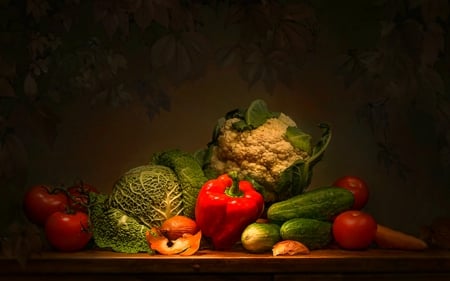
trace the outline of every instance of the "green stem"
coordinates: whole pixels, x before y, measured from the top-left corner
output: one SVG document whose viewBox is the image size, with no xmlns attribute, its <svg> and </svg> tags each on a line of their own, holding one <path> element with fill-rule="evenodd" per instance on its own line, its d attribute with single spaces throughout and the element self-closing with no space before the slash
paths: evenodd
<svg viewBox="0 0 450 281">
<path fill-rule="evenodd" d="M 236 171 L 232 171 L 228 173 L 232 180 L 232 184 L 231 187 L 230 187 L 225 190 L 225 194 L 231 197 L 241 197 L 243 196 L 243 192 L 239 189 L 239 181 L 238 174 Z"/>
</svg>

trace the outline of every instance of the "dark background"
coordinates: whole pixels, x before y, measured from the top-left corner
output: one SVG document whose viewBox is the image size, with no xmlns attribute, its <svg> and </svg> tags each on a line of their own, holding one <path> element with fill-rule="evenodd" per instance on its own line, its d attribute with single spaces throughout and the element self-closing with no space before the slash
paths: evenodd
<svg viewBox="0 0 450 281">
<path fill-rule="evenodd" d="M 232 109 L 246 106 L 256 98 L 264 99 L 271 110 L 284 112 L 293 118 L 301 128 L 317 137 L 321 134 L 316 125 L 321 122 L 331 123 L 333 138 L 323 160 L 316 166 L 311 187 L 329 184 L 338 177 L 350 174 L 364 178 L 370 186 L 371 196 L 366 208 L 379 222 L 413 234 L 437 217 L 450 215 L 449 90 L 449 2 L 440 0 L 404 1 L 325 1 L 169 1 L 151 0 L 98 1 L 0 0 L 0 189 L 0 228 L 4 234 L 12 223 L 24 222 L 20 212 L 20 201 L 27 187 L 41 183 L 67 186 L 80 178 L 107 193 L 122 173 L 149 160 L 153 152 L 176 147 L 192 152 L 205 146 L 209 140 L 216 120 Z"/>
</svg>

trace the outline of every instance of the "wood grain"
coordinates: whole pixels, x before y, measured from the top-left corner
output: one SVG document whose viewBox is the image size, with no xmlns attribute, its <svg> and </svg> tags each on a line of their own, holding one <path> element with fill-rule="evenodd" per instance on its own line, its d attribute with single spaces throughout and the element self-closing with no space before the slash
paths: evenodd
<svg viewBox="0 0 450 281">
<path fill-rule="evenodd" d="M 26 280 L 32 276 L 36 276 L 44 280 L 59 280 L 62 276 L 66 280 L 82 280 L 86 281 L 107 278 L 111 281 L 127 276 L 127 280 L 146 280 L 151 276 L 151 280 L 192 280 L 205 277 L 209 280 L 239 280 L 285 281 L 296 280 L 300 277 L 304 280 L 435 280 L 450 280 L 450 251 L 430 250 L 415 252 L 373 249 L 365 251 L 348 251 L 332 249 L 312 251 L 310 255 L 292 256 L 280 256 L 274 257 L 270 254 L 252 254 L 239 251 L 229 252 L 199 251 L 196 255 L 188 257 L 139 254 L 126 254 L 107 251 L 85 251 L 74 253 L 67 253 L 47 252 L 31 257 L 25 266 L 21 267 L 16 260 L 0 256 L 0 280 Z"/>
</svg>

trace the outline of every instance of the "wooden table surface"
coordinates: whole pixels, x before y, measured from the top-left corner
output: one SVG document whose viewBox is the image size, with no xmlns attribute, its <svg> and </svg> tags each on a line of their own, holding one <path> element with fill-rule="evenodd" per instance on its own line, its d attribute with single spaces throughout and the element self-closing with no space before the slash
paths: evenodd
<svg viewBox="0 0 450 281">
<path fill-rule="evenodd" d="M 326 249 L 313 251 L 307 255 L 273 257 L 270 253 L 264 254 L 253 254 L 240 251 L 218 252 L 203 250 L 189 257 L 140 254 L 126 254 L 107 251 L 96 251 L 92 250 L 73 253 L 46 252 L 32 257 L 28 260 L 25 266 L 21 266 L 16 260 L 0 256 L 0 280 L 24 280 L 32 277 L 44 280 L 93 280 L 101 276 L 113 280 L 126 276 L 132 280 L 157 280 L 158 275 L 163 280 L 176 280 L 177 275 L 182 280 L 197 280 L 202 276 L 209 276 L 209 280 L 223 280 L 217 278 L 221 275 L 226 275 L 228 280 L 241 280 L 242 276 L 247 280 L 296 280 L 301 277 L 305 280 L 392 280 L 436 280 L 450 281 L 450 251 L 440 250 L 429 250 L 417 252 L 372 249 L 364 251 L 347 251 L 335 249 Z"/>
</svg>

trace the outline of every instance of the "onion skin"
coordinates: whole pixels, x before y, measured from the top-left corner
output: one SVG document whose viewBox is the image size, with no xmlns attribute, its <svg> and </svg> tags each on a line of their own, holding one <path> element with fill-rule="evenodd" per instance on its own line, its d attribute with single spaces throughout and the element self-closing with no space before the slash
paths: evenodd
<svg viewBox="0 0 450 281">
<path fill-rule="evenodd" d="M 278 242 L 273 246 L 272 250 L 273 256 L 286 255 L 306 255 L 310 253 L 310 252 L 309 248 L 302 243 L 298 241 L 292 240 L 283 240 Z"/>
<path fill-rule="evenodd" d="M 146 232 L 146 239 L 151 249 L 156 251 L 161 254 L 166 255 L 172 255 L 189 256 L 195 254 L 199 250 L 202 236 L 201 231 L 198 231 L 195 235 L 187 234 L 183 234 L 183 236 L 175 240 L 172 240 L 170 244 L 168 238 L 161 234 L 159 228 L 154 227 Z"/>
<path fill-rule="evenodd" d="M 160 232 L 171 241 L 177 240 L 178 238 L 183 237 L 184 234 L 188 234 L 193 235 L 197 233 L 199 229 L 196 222 L 192 219 L 186 216 L 180 215 L 176 215 L 164 221 L 160 228 Z"/>
</svg>

